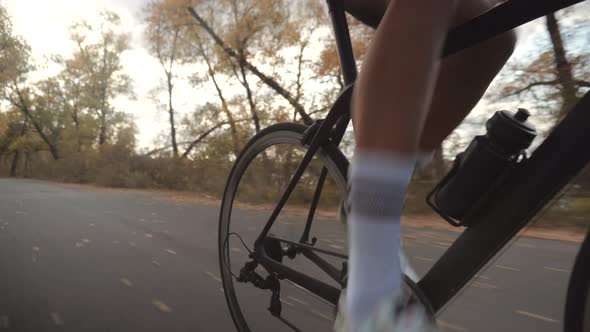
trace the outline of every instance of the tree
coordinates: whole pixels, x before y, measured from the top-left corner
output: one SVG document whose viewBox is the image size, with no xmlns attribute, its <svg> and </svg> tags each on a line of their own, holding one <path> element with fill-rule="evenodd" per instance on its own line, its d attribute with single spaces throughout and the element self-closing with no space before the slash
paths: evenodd
<svg viewBox="0 0 590 332">
<path fill-rule="evenodd" d="M 530 97 L 536 102 L 534 106 L 544 111 L 554 123 L 561 120 L 579 99 L 584 91 L 590 86 L 590 75 L 584 67 L 589 60 L 587 52 L 579 51 L 578 55 L 568 51 L 563 38 L 562 27 L 555 13 L 545 17 L 545 24 L 548 34 L 549 44 L 544 51 L 531 62 L 527 64 L 518 63 L 508 70 L 507 76 L 511 76 L 500 93 L 500 98 L 515 97 L 521 98 Z"/>
<path fill-rule="evenodd" d="M 248 57 L 247 53 L 234 48 L 231 44 L 225 41 L 193 8 L 192 14 L 197 21 L 201 28 L 203 28 L 223 53 L 233 61 L 235 61 L 256 76 L 263 83 L 269 87 L 286 100 L 294 109 L 298 113 L 305 123 L 311 124 L 312 120 L 306 111 L 305 107 L 281 84 L 273 77 L 262 72 Z M 239 26 L 245 28 L 252 28 L 255 30 L 260 25 L 253 25 L 257 17 L 260 19 L 265 16 L 260 17 L 253 15 L 251 19 L 246 20 Z M 239 36 L 227 39 L 232 41 L 245 39 L 236 31 L 232 32 Z M 267 1 L 260 1 L 259 5 L 253 4 L 249 4 L 252 6 L 261 6 L 267 3 Z M 249 9 L 245 4 L 247 12 L 254 9 Z"/>
<path fill-rule="evenodd" d="M 101 13 L 101 22 L 96 32 L 98 36 L 93 36 L 96 28 L 84 21 L 74 24 L 71 28 L 71 39 L 77 44 L 77 49 L 74 53 L 72 61 L 79 62 L 84 89 L 86 105 L 95 115 L 99 125 L 98 136 L 98 142 L 101 146 L 109 140 L 110 120 L 114 117 L 115 111 L 110 101 L 116 96 L 123 95 L 131 95 L 131 79 L 123 71 L 121 60 L 122 53 L 128 49 L 128 34 L 118 32 L 121 28 L 120 18 L 115 12 L 105 11 Z M 97 39 L 93 42 L 93 37 Z"/>
<path fill-rule="evenodd" d="M 229 104 L 218 81 L 216 74 L 216 69 L 219 65 L 213 62 L 217 61 L 214 56 L 209 44 L 203 41 L 202 38 L 196 30 L 193 38 L 195 39 L 194 43 L 196 51 L 195 54 L 199 55 L 205 63 L 207 67 L 206 73 L 214 87 L 221 106 L 221 110 L 223 114 L 227 119 L 227 122 L 230 128 L 234 157 L 238 157 L 242 147 L 241 141 L 234 116 L 231 111 Z M 194 74 L 191 82 L 194 85 L 199 85 L 201 81 L 198 74 Z"/>
<path fill-rule="evenodd" d="M 44 124 L 35 116 L 43 111 L 37 112 L 32 105 L 32 101 L 34 97 L 34 93 L 29 87 L 25 87 L 29 72 L 33 69 L 30 58 L 30 48 L 21 38 L 17 37 L 12 34 L 12 28 L 8 17 L 3 8 L 0 11 L 0 16 L 4 16 L 3 22 L 0 27 L 1 30 L 0 43 L 3 46 L 0 54 L 0 96 L 23 114 L 33 126 L 37 133 L 48 147 L 53 158 L 57 160 L 59 157 L 57 147 L 55 141 L 51 140 L 44 130 Z"/>
<path fill-rule="evenodd" d="M 186 9 L 188 2 L 184 0 L 154 0 L 144 8 L 146 15 L 144 19 L 147 24 L 146 33 L 148 39 L 150 52 L 156 56 L 165 74 L 168 97 L 168 107 L 170 130 L 170 138 L 175 158 L 179 158 L 179 152 L 177 144 L 177 138 L 175 122 L 175 111 L 173 105 L 173 83 L 175 76 L 173 70 L 175 65 L 182 56 L 181 33 L 187 23 Z"/>
<path fill-rule="evenodd" d="M 96 128 L 96 123 L 89 112 L 90 103 L 88 99 L 89 94 L 86 91 L 87 87 L 85 81 L 84 71 L 79 57 L 65 59 L 59 56 L 55 56 L 53 60 L 64 68 L 55 79 L 61 87 L 57 91 L 62 104 L 62 110 L 70 121 L 66 121 L 67 137 L 61 138 L 67 140 L 68 145 L 73 145 L 73 151 L 80 152 L 90 148 L 95 138 Z"/>
<path fill-rule="evenodd" d="M 573 67 L 567 57 L 566 52 L 558 22 L 554 13 L 546 16 L 546 25 L 551 41 L 553 49 L 554 61 L 554 66 L 559 86 L 560 96 L 561 94 L 562 105 L 557 118 L 562 118 L 580 98 L 578 96 L 579 88 L 585 85 L 590 87 L 590 82 L 574 79 Z"/>
</svg>

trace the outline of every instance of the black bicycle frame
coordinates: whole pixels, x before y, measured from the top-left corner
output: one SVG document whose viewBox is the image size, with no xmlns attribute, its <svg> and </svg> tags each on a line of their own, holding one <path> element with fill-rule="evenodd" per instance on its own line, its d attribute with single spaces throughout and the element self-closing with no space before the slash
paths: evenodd
<svg viewBox="0 0 590 332">
<path fill-rule="evenodd" d="M 586 146 L 590 139 L 590 92 L 588 92 L 556 127 L 529 159 L 513 172 L 503 186 L 477 211 L 465 217 L 469 226 L 418 283 L 419 289 L 437 312 L 463 288 L 476 273 L 483 267 L 577 174 L 590 162 L 590 149 Z M 318 149 L 327 144 L 339 144 L 350 120 L 349 108 L 353 85 L 357 73 L 344 9 L 339 0 L 327 0 L 337 45 L 344 80 L 346 87 L 334 104 L 324 120 L 316 124 L 307 152 L 291 180 L 289 185 L 255 244 L 256 259 L 268 270 L 293 282 L 332 303 L 337 304 L 339 289 L 294 270 L 269 257 L 265 250 L 265 241 L 281 239 L 267 237 L 268 232 L 299 179 Z M 449 33 L 443 52 L 443 57 L 455 53 L 533 20 L 583 1 L 579 0 L 508 0 L 469 22 L 457 27 Z M 337 281 L 341 282 L 336 276 L 338 270 L 314 253 L 315 249 L 307 244 L 306 233 L 300 244 L 290 243 Z M 319 197 L 323 181 L 319 181 L 314 200 Z M 313 216 L 311 212 L 306 226 L 307 234 Z"/>
</svg>

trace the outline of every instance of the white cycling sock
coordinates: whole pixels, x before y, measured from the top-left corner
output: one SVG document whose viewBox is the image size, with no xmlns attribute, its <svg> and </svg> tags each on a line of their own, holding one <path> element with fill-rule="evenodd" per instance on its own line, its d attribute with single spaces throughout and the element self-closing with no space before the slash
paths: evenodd
<svg viewBox="0 0 590 332">
<path fill-rule="evenodd" d="M 416 164 L 416 156 L 379 152 L 356 151 L 351 165 L 349 178 L 350 190 L 349 197 L 351 208 L 348 219 L 349 235 L 349 263 L 346 304 L 347 318 L 355 331 L 371 314 L 375 305 L 385 298 L 394 295 L 400 290 L 401 280 L 401 271 L 399 258 L 400 240 L 400 220 L 407 187 Z"/>
</svg>

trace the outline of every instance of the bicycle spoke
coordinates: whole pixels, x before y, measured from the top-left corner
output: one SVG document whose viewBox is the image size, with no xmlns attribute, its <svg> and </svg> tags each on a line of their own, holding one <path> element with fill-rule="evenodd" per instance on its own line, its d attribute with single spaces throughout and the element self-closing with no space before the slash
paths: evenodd
<svg viewBox="0 0 590 332">
<path fill-rule="evenodd" d="M 315 213 L 321 194 L 323 187 L 328 171 L 326 167 L 323 167 L 318 181 L 310 207 L 310 211 L 309 212 L 304 230 L 300 240 L 301 243 L 307 243 L 309 239 L 309 234 Z"/>
<path fill-rule="evenodd" d="M 336 234 L 344 236 L 341 224 L 320 218 L 318 212 L 325 208 L 335 211 L 346 190 L 345 172 L 348 164 L 344 156 L 330 143 L 330 130 L 336 119 L 332 118 L 321 135 L 325 139 L 315 139 L 320 132 L 308 132 L 314 139 L 305 144 L 303 138 L 308 127 L 294 124 L 281 124 L 264 130 L 249 143 L 236 163 L 227 183 L 220 212 L 219 249 L 221 275 L 227 303 L 238 331 L 248 332 L 270 327 L 254 317 L 264 308 L 266 312 L 277 318 L 275 330 L 310 331 L 327 328 L 328 321 L 300 320 L 300 315 L 306 314 L 281 300 L 280 287 L 292 283 L 296 288 L 288 288 L 300 294 L 302 288 L 305 292 L 304 299 L 312 296 L 326 305 L 334 306 L 339 296 L 342 272 L 337 260 L 347 258 L 340 253 L 313 247 L 312 236 L 336 228 Z M 236 202 L 251 204 L 267 204 L 271 202 L 280 202 L 268 211 L 265 218 L 260 209 L 253 213 L 237 207 Z M 290 211 L 300 211 L 301 207 L 307 208 L 302 217 L 294 218 Z M 301 259 L 287 262 L 287 256 L 293 259 L 298 255 Z M 271 229 L 274 234 L 258 237 Z M 297 247 L 293 244 L 311 245 Z M 269 289 L 272 293 L 269 305 Z M 307 241 L 298 244 L 301 238 Z"/>
<path fill-rule="evenodd" d="M 261 241 L 268 233 L 275 221 L 280 212 L 289 198 L 293 190 L 298 183 L 305 170 L 312 160 L 317 148 L 314 150 L 308 150 L 293 176 L 290 181 L 287 188 L 281 197 L 275 208 L 272 213 L 267 223 L 256 241 L 257 242 Z"/>
</svg>

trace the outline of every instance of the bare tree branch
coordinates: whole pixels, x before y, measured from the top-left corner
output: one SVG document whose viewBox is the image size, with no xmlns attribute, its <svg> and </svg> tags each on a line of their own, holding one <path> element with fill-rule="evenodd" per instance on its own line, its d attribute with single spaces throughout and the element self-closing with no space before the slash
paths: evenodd
<svg viewBox="0 0 590 332">
<path fill-rule="evenodd" d="M 194 140 L 191 142 L 185 151 L 180 158 L 181 160 L 186 158 L 190 152 L 191 152 L 195 145 L 202 141 L 205 138 L 214 131 L 224 125 L 229 124 L 229 121 L 225 121 L 220 123 L 206 131 L 200 135 Z"/>
<path fill-rule="evenodd" d="M 540 81 L 531 83 L 526 86 L 511 93 L 506 96 L 510 96 L 519 95 L 525 91 L 529 90 L 534 87 L 536 86 L 549 85 L 555 85 L 560 83 L 560 79 L 554 79 L 556 80 L 546 81 Z"/>
<path fill-rule="evenodd" d="M 241 62 L 243 62 L 244 66 L 257 76 L 266 84 L 274 90 L 291 104 L 300 115 L 304 122 L 309 125 L 313 122 L 310 116 L 305 112 L 305 108 L 286 90 L 277 82 L 273 79 L 265 75 L 246 59 L 237 54 L 234 50 L 224 43 L 224 42 L 200 16 L 196 12 L 191 6 L 188 9 L 192 16 L 197 20 L 199 24 L 213 39 L 217 45 L 223 49 L 225 53 Z"/>
<path fill-rule="evenodd" d="M 240 152 L 239 139 L 238 133 L 233 116 L 230 110 L 226 100 L 220 87 L 217 81 L 213 67 L 199 37 L 197 35 L 197 43 L 198 49 L 208 68 L 208 73 L 215 87 L 216 91 L 221 103 L 222 110 L 228 118 L 231 133 L 232 137 L 233 151 L 237 158 Z"/>
<path fill-rule="evenodd" d="M 14 101 L 12 98 L 9 100 L 11 104 L 19 109 L 31 122 L 35 128 L 38 134 L 44 142 L 48 147 L 54 160 L 58 160 L 59 158 L 57 147 L 48 137 L 43 131 L 39 123 L 33 116 L 21 91 L 16 82 L 13 82 L 14 86 L 14 91 L 17 95 L 19 100 L 18 102 Z"/>
</svg>

